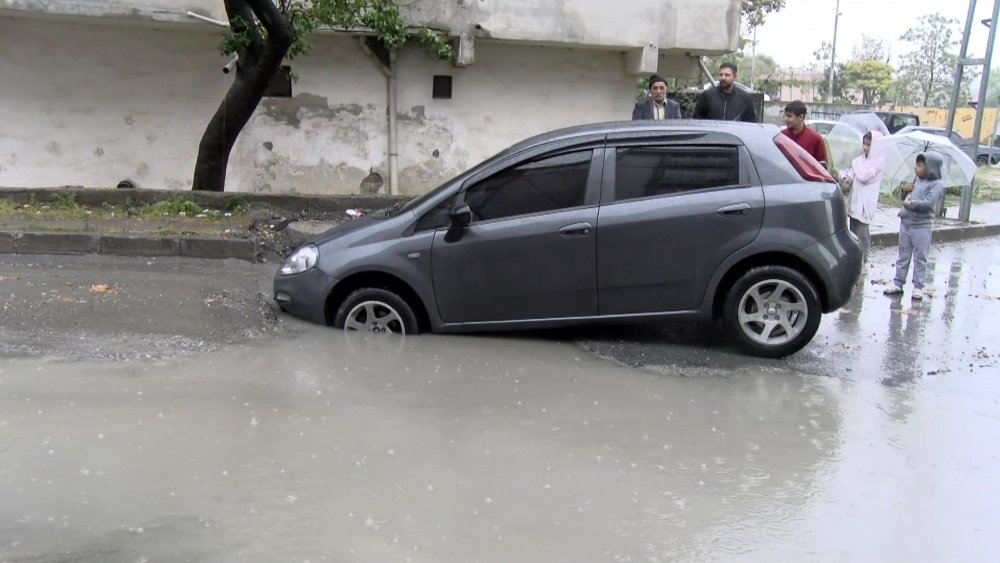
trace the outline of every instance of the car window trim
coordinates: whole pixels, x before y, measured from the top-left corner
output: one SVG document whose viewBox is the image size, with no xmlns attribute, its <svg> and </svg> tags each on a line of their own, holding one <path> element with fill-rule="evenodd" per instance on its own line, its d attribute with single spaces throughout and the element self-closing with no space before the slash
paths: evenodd
<svg viewBox="0 0 1000 563">
<path fill-rule="evenodd" d="M 544 211 L 535 212 L 483 220 L 474 220 L 468 227 L 528 217 L 538 216 L 572 210 L 584 209 L 598 206 L 601 179 L 603 174 L 604 159 L 603 155 L 604 149 L 602 141 L 598 143 L 592 142 L 577 146 L 560 148 L 549 152 L 541 152 L 500 168 L 489 167 L 495 172 L 484 174 L 478 174 L 466 180 L 458 192 L 455 204 L 456 206 L 464 204 L 466 191 L 485 179 L 519 165 L 575 152 L 591 151 L 591 155 L 584 194 L 584 203 L 580 205 Z"/>
<path fill-rule="evenodd" d="M 760 183 L 755 170 L 750 169 L 748 160 L 749 152 L 742 143 L 695 143 L 689 142 L 665 143 L 661 142 L 657 143 L 609 143 L 605 149 L 603 181 L 603 187 L 601 193 L 601 206 L 623 203 L 681 196 L 725 190 L 729 190 L 754 187 L 754 177 Z M 617 149 L 622 148 L 648 148 L 650 147 L 669 149 L 674 148 L 707 147 L 730 148 L 736 148 L 739 156 L 739 166 L 740 182 L 736 184 L 689 190 L 673 193 L 625 199 L 616 199 L 616 187 Z"/>
<path fill-rule="evenodd" d="M 529 161 L 585 150 L 594 150 L 605 147 L 605 136 L 598 139 L 590 138 L 576 143 L 568 144 L 561 142 L 555 144 L 532 148 L 506 157 L 492 164 L 463 180 L 460 189 L 460 193 L 464 193 L 471 185 L 479 182 L 488 177 L 507 169 Z"/>
</svg>

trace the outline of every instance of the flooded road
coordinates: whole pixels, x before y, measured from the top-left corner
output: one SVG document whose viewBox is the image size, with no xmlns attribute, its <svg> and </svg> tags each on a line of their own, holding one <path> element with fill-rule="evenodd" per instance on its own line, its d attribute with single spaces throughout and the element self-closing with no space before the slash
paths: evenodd
<svg viewBox="0 0 1000 563">
<path fill-rule="evenodd" d="M 214 347 L 209 339 L 204 352 L 125 361 L 16 354 L 0 357 L 0 562 L 289 561 L 541 562 L 558 561 L 993 561 L 997 558 L 996 522 L 1000 521 L 1000 376 L 992 346 L 1000 308 L 996 284 L 995 246 L 970 244 L 940 249 L 933 269 L 938 296 L 915 308 L 908 298 L 890 300 L 866 286 L 854 308 L 826 317 L 814 345 L 786 361 L 761 361 L 734 354 L 706 328 L 657 328 L 678 341 L 667 345 L 641 332 L 633 343 L 616 339 L 559 342 L 560 335 L 378 338 L 292 322 L 285 329 Z M 604 344 L 609 361 L 587 352 Z M 88 334 L 100 333 L 102 324 L 92 319 Z M 215 333 L 200 326 L 197 338 Z M 624 367 L 632 360 L 648 369 Z"/>
<path fill-rule="evenodd" d="M 824 316 L 815 339 L 801 351 L 783 360 L 764 360 L 746 357 L 729 343 L 721 325 L 673 324 L 598 327 L 571 330 L 545 335 L 554 339 L 577 339 L 594 353 L 625 365 L 690 376 L 718 376 L 738 369 L 789 369 L 796 372 L 850 380 L 880 381 L 891 385 L 952 373 L 970 373 L 985 369 L 1000 373 L 1000 343 L 993 328 L 1000 326 L 1000 238 L 931 247 L 926 284 L 928 295 L 923 301 L 912 300 L 910 284 L 902 297 L 886 297 L 881 292 L 892 282 L 896 249 L 877 249 L 852 301 L 840 310 Z"/>
</svg>

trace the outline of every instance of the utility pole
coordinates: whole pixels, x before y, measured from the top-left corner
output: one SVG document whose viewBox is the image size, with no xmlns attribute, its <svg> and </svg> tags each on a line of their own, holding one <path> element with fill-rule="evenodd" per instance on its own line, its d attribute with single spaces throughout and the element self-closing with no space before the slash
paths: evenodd
<svg viewBox="0 0 1000 563">
<path fill-rule="evenodd" d="M 960 53 L 958 61 L 946 127 L 948 136 L 952 133 L 961 85 L 964 66 L 983 66 L 980 91 L 976 105 L 976 116 L 974 124 L 974 132 L 971 146 L 965 147 L 972 159 L 976 161 L 982 128 L 982 122 L 997 26 L 1000 22 L 1000 0 L 994 0 L 992 19 L 982 21 L 989 29 L 988 39 L 985 57 L 981 59 L 971 59 L 967 57 L 968 44 L 973 24 L 976 4 L 976 0 L 970 0 L 968 15 Z M 964 186 L 959 211 L 959 219 L 966 222 L 970 220 L 974 179 L 968 185 Z"/>
<path fill-rule="evenodd" d="M 830 67 L 827 103 L 833 103 L 833 90 L 835 70 L 835 59 L 837 36 L 837 31 L 840 13 L 839 8 L 840 0 L 837 0 L 836 4 L 834 28 L 832 44 L 831 48 Z"/>
<path fill-rule="evenodd" d="M 756 53 L 757 35 L 757 26 L 754 26 L 753 30 L 752 51 L 751 74 L 750 89 L 754 91 L 755 81 Z"/>
</svg>

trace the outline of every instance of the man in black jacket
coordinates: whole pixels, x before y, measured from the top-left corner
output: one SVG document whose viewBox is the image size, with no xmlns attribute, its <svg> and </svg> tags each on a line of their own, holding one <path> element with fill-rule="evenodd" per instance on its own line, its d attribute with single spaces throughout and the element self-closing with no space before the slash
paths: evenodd
<svg viewBox="0 0 1000 563">
<path fill-rule="evenodd" d="M 719 85 L 702 92 L 697 101 L 693 114 L 694 119 L 703 119 L 733 121 L 758 122 L 751 98 L 749 94 L 736 87 L 736 81 L 737 67 L 730 63 L 722 63 L 719 70 Z"/>
</svg>

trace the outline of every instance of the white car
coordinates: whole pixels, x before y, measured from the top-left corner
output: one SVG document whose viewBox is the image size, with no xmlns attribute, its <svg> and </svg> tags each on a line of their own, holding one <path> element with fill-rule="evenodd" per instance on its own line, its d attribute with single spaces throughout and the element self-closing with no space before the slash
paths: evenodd
<svg viewBox="0 0 1000 563">
<path fill-rule="evenodd" d="M 824 136 L 828 135 L 837 127 L 839 132 L 855 134 L 858 138 L 862 138 L 862 133 L 850 124 L 838 121 L 821 119 L 806 119 L 805 125 Z M 788 128 L 783 125 L 781 129 Z"/>
</svg>

